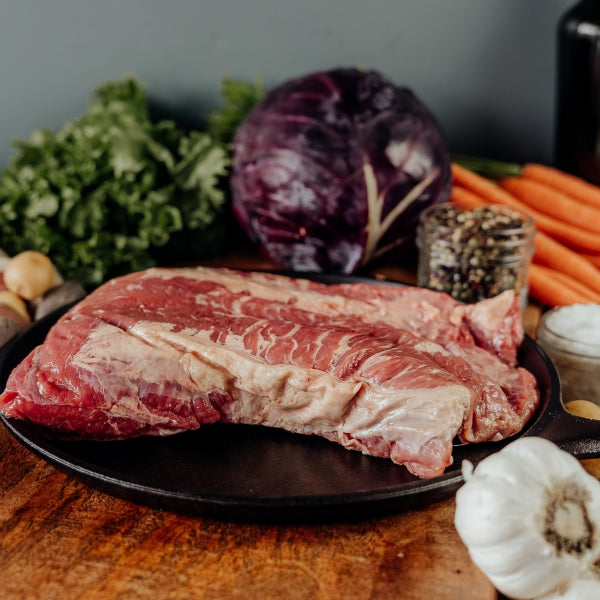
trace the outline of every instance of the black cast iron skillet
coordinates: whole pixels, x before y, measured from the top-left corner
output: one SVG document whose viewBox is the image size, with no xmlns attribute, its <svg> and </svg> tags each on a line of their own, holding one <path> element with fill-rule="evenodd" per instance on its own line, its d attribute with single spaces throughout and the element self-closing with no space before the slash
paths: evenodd
<svg viewBox="0 0 600 600">
<path fill-rule="evenodd" d="M 442 476 L 426 480 L 417 478 L 389 460 L 364 456 L 315 436 L 304 436 L 266 427 L 220 424 L 204 426 L 198 430 L 166 437 L 152 437 L 110 442 L 54 440 L 45 429 L 14 419 L 0 417 L 8 429 L 23 445 L 56 467 L 107 493 L 146 505 L 174 511 L 234 520 L 265 520 L 288 521 L 362 518 L 427 504 L 449 497 L 463 484 L 460 465 L 465 458 L 475 464 L 509 442 L 455 445 L 453 452 L 454 462 Z M 549 358 L 533 340 L 526 336 L 519 354 L 519 363 L 535 375 L 540 389 L 541 401 L 539 408 L 520 435 L 545 437 L 579 459 L 600 457 L 600 422 L 574 416 L 565 410 L 561 401 L 558 376 Z M 67 306 L 36 323 L 0 351 L 0 385 L 3 390 L 9 373 L 32 349 L 43 341 L 50 327 L 66 311 Z M 310 277 L 328 283 L 360 280 L 341 276 L 318 275 Z"/>
</svg>

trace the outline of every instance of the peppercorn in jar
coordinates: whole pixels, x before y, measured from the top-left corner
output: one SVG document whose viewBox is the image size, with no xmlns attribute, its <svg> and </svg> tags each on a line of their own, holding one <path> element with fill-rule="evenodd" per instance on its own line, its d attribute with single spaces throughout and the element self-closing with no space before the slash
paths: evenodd
<svg viewBox="0 0 600 600">
<path fill-rule="evenodd" d="M 447 293 L 459 301 L 473 303 L 496 295 L 512 288 L 520 297 L 522 308 L 527 304 L 529 267 L 534 249 L 535 226 L 532 218 L 517 211 L 493 205 L 463 211 L 451 203 L 432 205 L 421 214 L 417 235 L 419 254 L 417 280 L 419 286 Z"/>
</svg>

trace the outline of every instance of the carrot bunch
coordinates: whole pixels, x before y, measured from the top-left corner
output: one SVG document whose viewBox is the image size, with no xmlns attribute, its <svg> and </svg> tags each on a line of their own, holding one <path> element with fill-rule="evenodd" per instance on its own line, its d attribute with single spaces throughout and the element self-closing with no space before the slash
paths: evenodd
<svg viewBox="0 0 600 600">
<path fill-rule="evenodd" d="M 539 164 L 524 164 L 516 174 L 493 181 L 455 162 L 452 166 L 453 184 L 450 201 L 463 208 L 470 209 L 489 204 L 502 205 L 529 215 L 534 219 L 536 225 L 535 250 L 529 276 L 529 292 L 532 297 L 547 306 L 558 306 L 579 303 L 600 302 L 600 188 L 579 178 L 552 167 Z"/>
</svg>

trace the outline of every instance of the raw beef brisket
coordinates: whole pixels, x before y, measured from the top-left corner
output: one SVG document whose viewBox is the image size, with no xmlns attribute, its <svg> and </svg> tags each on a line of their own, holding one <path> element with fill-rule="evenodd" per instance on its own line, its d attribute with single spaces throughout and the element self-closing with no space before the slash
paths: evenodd
<svg viewBox="0 0 600 600">
<path fill-rule="evenodd" d="M 518 306 L 512 293 L 475 305 L 461 305 L 444 295 L 411 287 L 359 284 L 327 285 L 263 273 L 236 272 L 223 269 L 190 268 L 186 269 L 153 269 L 115 279 L 89 295 L 54 325 L 45 341 L 14 370 L 0 399 L 0 409 L 6 416 L 26 419 L 64 433 L 101 439 L 177 433 L 217 421 L 268 425 L 303 434 L 315 434 L 373 456 L 388 457 L 420 477 L 439 476 L 452 461 L 452 441 L 457 435 L 465 441 L 499 440 L 520 430 L 538 404 L 538 392 L 533 376 L 513 363 L 522 335 Z"/>
</svg>

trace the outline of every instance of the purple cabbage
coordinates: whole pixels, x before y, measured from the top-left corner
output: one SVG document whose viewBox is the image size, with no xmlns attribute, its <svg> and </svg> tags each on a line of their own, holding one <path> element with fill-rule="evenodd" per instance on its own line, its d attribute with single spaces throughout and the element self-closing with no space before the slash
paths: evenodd
<svg viewBox="0 0 600 600">
<path fill-rule="evenodd" d="M 277 265 L 295 270 L 352 273 L 376 258 L 413 246 L 419 213 L 430 205 L 448 199 L 451 182 L 450 162 L 441 131 L 432 113 L 409 89 L 395 85 L 377 72 L 340 68 L 294 78 L 271 90 L 238 128 L 234 141 L 233 168 L 231 180 L 233 210 L 243 229 L 267 257 Z"/>
</svg>

